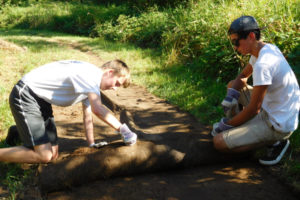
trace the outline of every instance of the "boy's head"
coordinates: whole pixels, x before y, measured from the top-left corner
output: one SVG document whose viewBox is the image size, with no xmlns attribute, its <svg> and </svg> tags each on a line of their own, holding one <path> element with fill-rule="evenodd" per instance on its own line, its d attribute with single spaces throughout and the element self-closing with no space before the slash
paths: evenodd
<svg viewBox="0 0 300 200">
<path fill-rule="evenodd" d="M 228 31 L 229 34 L 238 33 L 247 31 L 258 30 L 260 29 L 257 22 L 255 18 L 251 16 L 242 16 L 236 19 L 232 22 L 230 27 Z"/>
<path fill-rule="evenodd" d="M 251 16 L 241 16 L 233 21 L 230 26 L 228 33 L 231 39 L 231 41 L 235 48 L 238 49 L 240 45 L 240 40 L 246 40 L 248 37 L 250 33 L 254 40 L 260 40 L 261 33 L 260 32 L 261 29 L 258 24 L 255 18 Z"/>
<path fill-rule="evenodd" d="M 120 60 L 116 59 L 116 60 L 109 61 L 103 64 L 101 67 L 103 69 L 104 73 L 102 78 L 101 87 L 102 90 L 112 89 L 116 89 L 114 88 L 122 86 L 125 88 L 129 86 L 130 84 L 130 71 L 126 63 Z"/>
</svg>

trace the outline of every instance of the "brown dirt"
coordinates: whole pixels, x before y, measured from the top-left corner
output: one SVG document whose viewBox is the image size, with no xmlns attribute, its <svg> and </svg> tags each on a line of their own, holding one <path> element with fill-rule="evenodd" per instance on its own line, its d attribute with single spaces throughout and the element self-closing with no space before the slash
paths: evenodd
<svg viewBox="0 0 300 200">
<path fill-rule="evenodd" d="M 16 45 L 13 43 L 0 39 L 0 50 L 7 50 L 15 52 L 23 52 L 27 50 L 26 47 L 21 47 L 17 45 Z"/>
<path fill-rule="evenodd" d="M 40 165 L 35 183 L 20 195 L 19 199 L 37 199 L 41 198 L 50 200 L 69 199 L 97 199 L 101 200 L 138 199 L 166 199 L 170 200 L 191 199 L 297 199 L 288 187 L 262 167 L 249 154 L 241 157 L 220 154 L 213 149 L 209 132 L 211 127 L 205 127 L 198 123 L 193 117 L 162 100 L 148 93 L 143 87 L 134 86 L 114 92 L 105 92 L 103 96 L 103 102 L 124 122 L 128 123 L 132 129 L 138 133 L 139 141 L 135 146 L 129 147 L 123 145 L 118 135 L 109 127 L 99 120 L 95 120 L 95 132 L 97 141 L 105 139 L 111 144 L 98 150 L 87 148 L 83 131 L 81 107 L 77 106 L 65 108 L 54 107 L 54 112 L 59 134 L 60 156 L 57 162 L 46 165 Z M 40 189 L 37 192 L 37 183 Z"/>
<path fill-rule="evenodd" d="M 263 167 L 250 155 L 236 156 L 220 154 L 214 150 L 209 133 L 211 127 L 202 126 L 193 117 L 186 113 L 147 92 L 144 88 L 137 86 L 132 86 L 127 89 L 121 89 L 116 92 L 104 92 L 103 101 L 122 121 L 127 123 L 139 135 L 139 141 L 134 147 L 125 147 L 114 130 L 99 120 L 95 120 L 95 137 L 97 141 L 104 140 L 111 142 L 108 146 L 96 150 L 87 148 L 83 129 L 81 109 L 80 105 L 66 108 L 54 107 L 54 113 L 59 135 L 60 155 L 58 161 L 45 165 L 23 165 L 33 169 L 33 175 L 24 184 L 24 190 L 17 195 L 17 199 L 42 199 L 57 200 L 62 199 L 67 200 L 79 199 L 86 200 L 91 199 L 95 200 L 144 199 L 166 199 L 170 200 L 215 199 L 298 199 L 291 189 L 284 184 L 284 180 L 279 179 Z M 68 45 L 72 48 L 87 53 L 96 61 L 102 60 L 88 50 L 82 49 L 80 45 L 66 44 L 61 41 L 53 41 Z M 8 192 L 0 186 L 0 199 L 9 197 Z M 8 47 L 7 43 L 1 42 L 1 48 Z M 25 50 L 15 48 L 10 45 L 9 47 L 20 51 Z"/>
</svg>

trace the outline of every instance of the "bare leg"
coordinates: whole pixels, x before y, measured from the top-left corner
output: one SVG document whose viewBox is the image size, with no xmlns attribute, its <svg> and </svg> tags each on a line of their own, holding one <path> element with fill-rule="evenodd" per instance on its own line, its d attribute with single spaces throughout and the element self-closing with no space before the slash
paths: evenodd
<svg viewBox="0 0 300 200">
<path fill-rule="evenodd" d="M 222 133 L 216 135 L 213 139 L 214 146 L 218 151 L 226 153 L 239 153 L 249 151 L 255 149 L 256 149 L 265 145 L 267 144 L 265 143 L 261 143 L 249 145 L 245 145 L 245 146 L 238 147 L 231 149 L 228 148 L 227 145 L 224 140 L 223 137 Z"/>
<path fill-rule="evenodd" d="M 50 143 L 45 144 L 39 145 L 34 147 L 34 150 L 27 148 L 23 146 L 19 146 L 6 148 L 0 148 L 0 162 L 4 162 L 23 163 L 46 163 L 50 162 L 53 158 L 53 154 L 56 158 L 58 155 L 58 146 L 54 146 L 54 151 L 56 151 L 56 153 L 54 152 Z"/>
</svg>

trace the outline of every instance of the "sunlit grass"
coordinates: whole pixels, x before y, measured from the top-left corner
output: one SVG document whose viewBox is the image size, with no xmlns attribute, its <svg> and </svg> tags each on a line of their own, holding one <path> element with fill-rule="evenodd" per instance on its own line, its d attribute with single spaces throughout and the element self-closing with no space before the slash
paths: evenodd
<svg viewBox="0 0 300 200">
<path fill-rule="evenodd" d="M 263 39 L 278 45 L 289 60 L 293 59 L 293 68 L 297 70 L 299 66 L 298 54 L 295 45 L 299 45 L 299 30 L 299 11 L 295 0 L 258 0 L 250 1 L 244 0 L 190 1 L 187 7 L 180 6 L 173 8 L 160 9 L 156 7 L 150 8 L 142 13 L 133 13 L 126 4 L 122 5 L 103 5 L 81 4 L 75 1 L 46 1 L 28 1 L 32 3 L 26 6 L 9 6 L 0 11 L 0 27 L 17 27 L 25 29 L 0 30 L 0 37 L 25 49 L 25 51 L 0 50 L 0 139 L 5 137 L 8 127 L 14 123 L 8 105 L 8 95 L 15 82 L 26 73 L 38 66 L 53 61 L 67 59 L 72 59 L 88 61 L 99 66 L 106 61 L 117 58 L 124 60 L 131 67 L 133 83 L 147 87 L 150 92 L 193 114 L 204 124 L 211 124 L 222 116 L 220 103 L 225 93 L 225 79 L 234 78 L 237 72 L 237 63 L 229 43 L 226 32 L 231 21 L 242 15 L 254 15 L 261 26 L 268 26 L 263 33 Z M 109 41 L 99 38 L 89 38 L 49 32 L 49 30 L 63 31 L 75 34 L 100 35 L 113 40 Z M 300 149 L 298 129 L 291 138 L 292 148 L 292 155 L 299 155 Z M 299 162 L 290 158 L 286 166 L 290 174 L 300 173 Z M 153 49 L 140 48 L 141 46 L 157 47 Z"/>
<path fill-rule="evenodd" d="M 23 75 L 36 67 L 52 61 L 68 59 L 82 60 L 97 64 L 98 60 L 93 58 L 84 52 L 73 48 L 71 45 L 77 42 L 86 40 L 86 38 L 79 38 L 75 36 L 59 35 L 52 34 L 53 37 L 47 37 L 36 35 L 34 36 L 35 31 L 27 33 L 25 32 L 16 34 L 14 31 L 10 32 L 1 31 L 0 39 L 1 39 L 6 41 L 24 48 L 24 51 L 17 50 L 9 46 L 4 49 L 6 50 L 0 48 L 0 74 L 1 72 L 0 81 L 0 139 L 0 147 L 6 147 L 4 140 L 9 126 L 13 125 L 14 121 L 9 109 L 8 97 L 13 86 Z M 0 163 L 0 180 L 1 184 L 5 184 L 9 189 L 12 200 L 17 190 L 22 189 L 22 181 L 26 178 L 28 171 L 22 169 L 20 165 L 16 164 L 10 164 Z M 63 42 L 66 42 L 65 46 Z"/>
</svg>

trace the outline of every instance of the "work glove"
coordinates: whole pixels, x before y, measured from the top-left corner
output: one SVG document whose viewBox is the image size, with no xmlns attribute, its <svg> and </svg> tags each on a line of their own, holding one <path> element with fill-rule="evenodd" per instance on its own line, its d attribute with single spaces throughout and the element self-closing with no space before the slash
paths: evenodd
<svg viewBox="0 0 300 200">
<path fill-rule="evenodd" d="M 211 133 L 211 134 L 213 137 L 222 132 L 226 130 L 228 130 L 234 127 L 225 123 L 229 120 L 225 118 L 223 118 L 219 121 L 221 122 L 218 122 L 213 125 L 213 129 Z"/>
<path fill-rule="evenodd" d="M 109 144 L 105 141 L 102 141 L 98 143 L 94 143 L 89 146 L 89 147 L 94 148 L 100 148 Z"/>
<path fill-rule="evenodd" d="M 120 128 L 120 132 L 122 139 L 126 146 L 127 145 L 131 145 L 135 144 L 137 139 L 137 135 L 129 129 L 127 125 L 125 123 L 123 124 L 122 124 Z"/>
<path fill-rule="evenodd" d="M 222 106 L 226 117 L 229 118 L 231 118 L 239 112 L 238 100 L 240 96 L 240 92 L 236 90 L 233 88 L 228 88 L 227 91 L 226 97 L 224 99 L 221 103 Z"/>
</svg>

